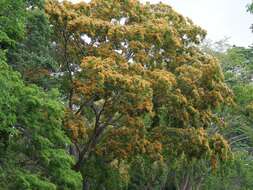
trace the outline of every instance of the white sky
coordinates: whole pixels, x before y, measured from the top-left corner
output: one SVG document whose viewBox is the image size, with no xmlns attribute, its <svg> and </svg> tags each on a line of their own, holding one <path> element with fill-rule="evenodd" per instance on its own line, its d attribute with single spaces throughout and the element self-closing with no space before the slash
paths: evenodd
<svg viewBox="0 0 253 190">
<path fill-rule="evenodd" d="M 249 28 L 253 22 L 253 17 L 250 13 L 246 12 L 246 5 L 252 1 L 250 0 L 148 0 L 152 3 L 157 3 L 161 2 L 166 3 L 170 5 L 177 11 L 185 16 L 190 18 L 197 24 L 208 31 L 208 35 L 207 38 L 212 40 L 217 41 L 226 37 L 230 37 L 230 42 L 232 45 L 243 46 L 247 46 L 253 44 L 253 34 Z M 70 0 L 73 2 L 77 2 L 82 0 Z M 144 2 L 147 0 L 142 0 L 140 1 Z M 90 1 L 86 0 L 84 1 Z"/>
</svg>

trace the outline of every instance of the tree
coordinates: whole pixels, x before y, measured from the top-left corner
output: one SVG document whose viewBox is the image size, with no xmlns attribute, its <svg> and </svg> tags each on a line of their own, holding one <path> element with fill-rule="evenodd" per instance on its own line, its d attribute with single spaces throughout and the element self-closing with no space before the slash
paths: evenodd
<svg viewBox="0 0 253 190">
<path fill-rule="evenodd" d="M 203 184 L 203 188 L 208 189 L 251 189 L 252 184 L 247 180 L 251 178 L 252 170 L 249 166 L 251 164 L 252 142 L 252 99 L 253 101 L 252 92 L 253 88 L 252 83 L 252 47 L 247 48 L 234 46 L 229 48 L 225 51 L 220 51 L 216 49 L 213 49 L 213 46 L 206 46 L 205 51 L 211 54 L 219 59 L 225 76 L 225 80 L 232 90 L 233 90 L 235 103 L 233 107 L 224 107 L 217 112 L 217 114 L 221 115 L 226 123 L 227 127 L 222 129 L 218 129 L 228 140 L 233 153 L 233 159 L 224 164 L 224 162 L 218 169 L 217 173 L 214 175 L 207 175 Z M 224 47 L 228 45 L 220 44 Z"/>
<path fill-rule="evenodd" d="M 245 141 L 246 144 L 250 142 L 249 133 L 252 123 L 250 116 L 251 112 L 252 96 L 252 56 L 252 48 L 237 47 L 235 46 L 230 48 L 229 48 L 224 52 L 217 51 L 216 49 L 208 48 L 210 53 L 215 56 L 220 60 L 222 68 L 224 72 L 226 82 L 230 87 L 233 91 L 234 95 L 234 99 L 236 104 L 232 107 L 225 107 L 219 111 L 229 127 L 224 129 L 223 132 L 231 142 L 230 142 L 233 146 L 237 146 Z"/>
<path fill-rule="evenodd" d="M 6 54 L 17 44 L 16 40 L 20 40 L 24 34 L 25 6 L 25 1 L 0 1 L 1 8 L 0 29 L 1 36 L 0 43 L 0 89 L 1 93 L 0 102 L 0 182 L 1 189 L 53 189 L 80 189 L 81 183 L 81 177 L 79 173 L 73 171 L 71 167 L 74 161 L 72 157 L 67 154 L 66 147 L 70 142 L 62 129 L 63 107 L 58 98 L 57 90 L 53 90 L 47 93 L 44 92 L 39 88 L 34 85 L 25 85 L 22 81 L 19 73 L 13 71 L 7 63 Z"/>
<path fill-rule="evenodd" d="M 53 86 L 56 87 L 53 82 L 52 75 L 56 72 L 56 68 L 57 62 L 53 58 L 50 52 L 52 52 L 52 44 L 50 44 L 50 40 L 52 32 L 50 28 L 49 22 L 47 17 L 44 11 L 44 1 L 26 1 L 25 7 L 26 7 L 25 13 L 24 26 L 24 37 L 16 42 L 15 47 L 9 49 L 8 54 L 8 62 L 15 70 L 21 72 L 23 80 L 29 83 L 37 84 L 45 89 L 49 89 Z"/>
<path fill-rule="evenodd" d="M 78 189 L 80 186 L 80 176 L 71 169 L 74 160 L 69 156 L 65 150 L 66 146 L 69 142 L 61 127 L 61 120 L 63 115 L 62 106 L 57 100 L 57 94 L 53 91 L 48 94 L 43 93 L 40 89 L 34 86 L 25 86 L 20 79 L 20 75 L 12 70 L 1 60 L 0 83 L 2 95 L 0 99 L 0 146 L 1 154 L 0 158 L 1 182 L 1 188 L 6 189 Z"/>
<path fill-rule="evenodd" d="M 246 152 L 242 151 L 238 151 L 240 152 L 235 152 L 233 161 L 231 160 L 225 164 L 221 165 L 221 166 L 216 173 L 207 177 L 203 187 L 203 189 L 218 190 L 229 189 L 233 190 L 237 190 L 246 189 L 244 190 L 252 189 L 253 185 L 251 180 L 253 172 L 252 163 L 252 155 L 250 155 Z"/>
<path fill-rule="evenodd" d="M 13 46 L 17 40 L 22 38 L 24 34 L 24 29 L 25 9 L 25 5 L 23 0 L 2 0 L 0 3 L 1 10 L 0 11 L 1 18 L 0 19 L 0 48 L 1 50 L 5 50 L 11 46 Z"/>
<path fill-rule="evenodd" d="M 226 85 L 218 62 L 200 51 L 197 46 L 205 36 L 205 31 L 173 10 L 170 6 L 162 4 L 142 4 L 137 1 L 105 1 L 95 0 L 88 3 L 83 2 L 76 4 L 66 1 L 60 2 L 51 0 L 46 3 L 46 10 L 54 31 L 55 55 L 59 63 L 59 79 L 63 96 L 68 104 L 65 119 L 65 127 L 72 139 L 74 145 L 70 152 L 77 157 L 74 169 L 82 172 L 84 183 L 84 189 L 88 189 L 89 185 L 88 175 L 83 169 L 92 156 L 97 156 L 109 161 L 118 160 L 131 160 L 132 155 L 148 155 L 156 159 L 167 156 L 167 150 L 175 150 L 179 155 L 190 149 L 191 145 L 196 146 L 196 151 L 189 154 L 190 158 L 198 155 L 203 156 L 211 154 L 213 159 L 226 157 L 226 153 L 229 149 L 226 142 L 220 134 L 210 138 L 206 134 L 206 129 L 214 123 L 221 124 L 220 119 L 214 114 L 214 110 L 221 105 L 232 102 L 231 97 L 231 92 Z M 181 144 L 183 137 L 190 140 L 192 135 L 198 139 L 198 135 L 204 138 L 197 144 L 191 143 L 187 149 Z M 171 134 L 175 134 L 178 139 L 171 138 Z M 213 146 L 217 141 L 220 147 Z"/>
</svg>

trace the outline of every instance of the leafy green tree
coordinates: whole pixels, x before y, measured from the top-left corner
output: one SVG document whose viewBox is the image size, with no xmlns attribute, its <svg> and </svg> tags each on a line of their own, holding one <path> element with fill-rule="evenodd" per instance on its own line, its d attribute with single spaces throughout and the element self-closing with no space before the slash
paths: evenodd
<svg viewBox="0 0 253 190">
<path fill-rule="evenodd" d="M 228 127 L 223 130 L 230 142 L 234 146 L 250 146 L 252 139 L 249 135 L 252 127 L 251 110 L 252 100 L 253 102 L 252 91 L 253 87 L 252 82 L 252 74 L 253 70 L 252 67 L 253 59 L 252 48 L 234 47 L 229 48 L 226 52 L 217 52 L 213 51 L 213 55 L 214 55 L 220 60 L 225 76 L 225 80 L 234 92 L 234 99 L 236 104 L 232 108 L 225 107 L 220 111 L 224 118 L 227 123 Z"/>
<path fill-rule="evenodd" d="M 0 102 L 0 179 L 0 189 L 18 189 L 22 190 L 35 189 L 41 190 L 48 189 L 80 189 L 81 183 L 81 177 L 79 173 L 74 172 L 71 168 L 74 161 L 72 157 L 68 155 L 66 148 L 70 142 L 62 129 L 63 107 L 58 98 L 58 94 L 56 89 L 46 93 L 34 85 L 25 85 L 21 79 L 20 74 L 12 70 L 7 63 L 6 54 L 17 45 L 16 40 L 20 40 L 24 35 L 24 29 L 26 5 L 26 1 L 4 1 L 0 2 L 1 7 L 0 12 L 0 29 L 1 37 L 0 44 L 1 48 L 0 53 L 0 89 L 1 93 Z"/>
<path fill-rule="evenodd" d="M 226 189 L 237 190 L 249 190 L 253 188 L 252 177 L 253 173 L 252 162 L 252 155 L 250 155 L 246 152 L 240 151 L 239 152 L 235 152 L 234 157 L 234 159 L 220 166 L 218 170 L 212 175 L 210 175 L 207 177 L 205 182 L 202 188 L 204 189 L 211 190 L 222 190 Z"/>
<path fill-rule="evenodd" d="M 54 90 L 47 95 L 35 86 L 26 86 L 20 79 L 20 75 L 10 69 L 4 61 L 1 61 L 0 68 L 0 86 L 2 95 L 0 99 L 0 150 L 1 154 L 0 159 L 1 181 L 1 189 L 44 189 L 78 189 L 80 186 L 80 175 L 71 170 L 71 165 L 73 164 L 73 160 L 67 153 L 65 149 L 69 142 L 62 129 L 61 124 L 63 113 L 63 107 L 57 100 L 57 94 Z"/>
<path fill-rule="evenodd" d="M 8 62 L 14 69 L 18 71 L 22 74 L 22 78 L 27 82 L 36 84 L 43 87 L 43 88 L 48 89 L 53 85 L 52 75 L 56 72 L 56 68 L 57 62 L 53 58 L 50 52 L 52 51 L 52 45 L 50 39 L 52 32 L 46 15 L 44 11 L 44 1 L 27 1 L 26 4 L 27 8 L 25 14 L 26 14 L 24 26 L 25 24 L 25 36 L 20 40 L 16 43 L 15 47 L 10 49 L 8 53 Z"/>
<path fill-rule="evenodd" d="M 2 51 L 14 45 L 16 41 L 17 40 L 22 38 L 24 34 L 24 29 L 25 9 L 25 5 L 24 0 L 1 0 L 0 4 L 1 10 L 0 8 L 0 13 L 1 17 L 0 18 L 0 48 Z"/>
<path fill-rule="evenodd" d="M 205 51 L 220 60 L 225 77 L 225 80 L 232 90 L 233 90 L 234 94 L 235 105 L 231 107 L 224 107 L 216 112 L 221 115 L 227 127 L 221 129 L 215 128 L 227 138 L 234 155 L 234 159 L 221 166 L 215 175 L 208 175 L 204 184 L 203 188 L 208 189 L 252 189 L 252 184 L 248 180 L 252 175 L 251 167 L 247 167 L 251 165 L 252 139 L 253 130 L 252 127 L 252 103 L 253 99 L 252 70 L 253 57 L 252 52 L 252 48 L 236 47 L 237 46 L 230 47 L 225 51 L 218 51 L 217 49 L 213 49 L 214 46 L 205 46 Z M 220 46 L 226 46 L 225 44 Z"/>
</svg>

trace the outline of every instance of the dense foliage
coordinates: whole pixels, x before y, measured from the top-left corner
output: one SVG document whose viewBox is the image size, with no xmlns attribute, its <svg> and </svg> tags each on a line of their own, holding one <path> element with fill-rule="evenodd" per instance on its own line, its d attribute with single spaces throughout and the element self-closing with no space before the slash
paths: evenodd
<svg viewBox="0 0 253 190">
<path fill-rule="evenodd" d="M 248 48 L 232 47 L 225 51 L 219 51 L 207 46 L 201 46 L 206 34 L 204 30 L 197 26 L 189 19 L 184 17 L 165 4 L 144 4 L 134 0 L 93 0 L 88 3 L 73 3 L 66 1 L 48 0 L 44 1 L 18 0 L 0 0 L 0 90 L 2 94 L 0 101 L 0 189 L 30 189 L 42 190 L 46 189 L 97 190 L 148 190 L 253 189 L 251 179 L 253 174 L 251 148 L 253 141 L 252 118 L 253 113 L 252 78 L 252 50 Z"/>
</svg>

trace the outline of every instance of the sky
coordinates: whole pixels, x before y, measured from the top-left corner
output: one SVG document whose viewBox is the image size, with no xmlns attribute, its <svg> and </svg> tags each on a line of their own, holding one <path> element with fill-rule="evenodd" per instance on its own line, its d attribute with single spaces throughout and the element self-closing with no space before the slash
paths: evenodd
<svg viewBox="0 0 253 190">
<path fill-rule="evenodd" d="M 205 29 L 208 33 L 207 38 L 213 41 L 218 41 L 224 39 L 225 37 L 229 37 L 229 42 L 231 45 L 244 46 L 248 46 L 253 44 L 253 34 L 250 29 L 251 24 L 253 24 L 253 13 L 252 15 L 245 10 L 247 10 L 246 6 L 252 1 L 250 0 L 148 0 L 152 3 L 157 3 L 162 2 L 171 5 L 175 10 L 183 15 L 188 17 L 193 20 L 194 23 L 200 26 Z M 82 0 L 70 0 L 73 2 L 77 2 Z M 141 0 L 142 2 L 146 2 L 146 0 Z M 86 0 L 84 1 L 90 1 Z"/>
<path fill-rule="evenodd" d="M 207 30 L 208 34 L 207 38 L 208 38 L 214 41 L 217 41 L 226 37 L 230 37 L 230 41 L 231 45 L 243 46 L 247 46 L 253 44 L 253 34 L 250 29 L 251 24 L 253 24 L 253 15 L 252 15 L 245 10 L 247 10 L 246 6 L 252 1 L 250 0 L 163 0 L 162 2 L 170 4 L 175 10 L 184 15 L 192 19 L 195 23 L 199 25 L 203 28 Z M 158 0 L 153 0 L 149 2 L 156 3 L 161 2 Z"/>
</svg>

